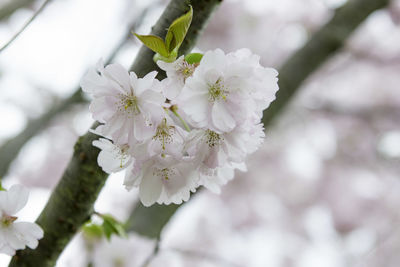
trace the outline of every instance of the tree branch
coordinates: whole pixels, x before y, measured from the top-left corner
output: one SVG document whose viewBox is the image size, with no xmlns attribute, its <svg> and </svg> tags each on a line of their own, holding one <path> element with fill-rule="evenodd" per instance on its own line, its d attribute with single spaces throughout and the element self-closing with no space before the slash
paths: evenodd
<svg viewBox="0 0 400 267">
<path fill-rule="evenodd" d="M 0 9 L 0 21 L 1 21 L 8 18 L 11 15 L 17 10 L 20 8 L 27 6 L 33 3 L 35 1 L 33 0 L 11 0 Z"/>
<path fill-rule="evenodd" d="M 324 26 L 317 32 L 311 38 L 304 47 L 297 51 L 281 68 L 279 72 L 279 91 L 277 92 L 276 99 L 269 108 L 264 111 L 263 120 L 264 125 L 268 125 L 289 102 L 305 79 L 332 56 L 333 56 L 338 49 L 342 48 L 345 42 L 350 35 L 358 26 L 362 22 L 374 11 L 384 7 L 388 4 L 389 0 L 353 0 L 336 10 L 334 17 Z"/>
<path fill-rule="evenodd" d="M 24 31 L 37 16 L 41 13 L 51 0 L 45 0 L 43 3 L 30 19 L 28 20 L 16 34 L 2 47 L 0 49 L 0 53 L 6 49 L 20 34 Z"/>
<path fill-rule="evenodd" d="M 334 55 L 337 50 L 342 47 L 345 41 L 348 37 L 365 18 L 374 11 L 388 4 L 388 0 L 352 0 L 336 11 L 334 17 L 316 33 L 312 37 L 309 41 L 288 60 L 279 71 L 279 90 L 277 94 L 277 99 L 264 112 L 263 120 L 264 126 L 268 126 L 271 122 L 287 104 L 304 80 L 330 57 Z M 151 238 L 159 238 L 162 230 L 174 214 L 179 209 L 180 205 L 154 205 L 146 209 L 141 203 L 138 203 L 132 212 L 127 223 L 127 229 Z"/>
<path fill-rule="evenodd" d="M 25 128 L 21 133 L 5 142 L 0 148 L 0 177 L 4 177 L 7 173 L 9 169 L 11 163 L 15 158 L 20 150 L 29 139 L 37 134 L 44 129 L 55 116 L 65 111 L 70 108 L 74 104 L 86 102 L 80 90 L 78 90 L 72 95 L 59 103 L 55 104 L 51 109 L 44 114 L 38 118 L 29 120 Z"/>
<path fill-rule="evenodd" d="M 39 245 L 35 250 L 27 249 L 19 251 L 13 258 L 9 266 L 14 267 L 46 267 L 54 266 L 58 257 L 67 244 L 83 223 L 89 219 L 93 209 L 93 204 L 105 182 L 107 174 L 103 172 L 97 163 L 97 157 L 99 150 L 92 146 L 92 141 L 99 137 L 89 132 L 78 140 L 74 148 L 74 154 L 61 180 L 53 192 L 46 206 L 37 221 L 44 231 L 44 238 L 39 241 Z M 158 29 L 160 34 L 162 29 L 166 29 L 169 21 L 170 23 L 177 17 L 183 14 L 187 8 L 188 1 L 184 0 L 172 0 L 158 21 L 153 30 Z M 204 28 L 199 23 L 205 23 L 212 10 L 208 7 L 215 7 L 221 0 L 197 0 L 192 5 L 194 10 L 193 27 Z M 148 72 L 150 67 L 148 54 L 146 50 L 141 49 L 132 68 L 137 73 L 143 73 Z M 193 29 L 188 38 L 187 50 L 195 43 L 190 41 L 191 38 L 196 39 L 197 33 Z M 204 14 L 201 19 L 196 17 L 196 15 Z M 208 15 L 204 12 L 210 12 Z M 150 60 L 152 63 L 152 55 Z"/>
</svg>

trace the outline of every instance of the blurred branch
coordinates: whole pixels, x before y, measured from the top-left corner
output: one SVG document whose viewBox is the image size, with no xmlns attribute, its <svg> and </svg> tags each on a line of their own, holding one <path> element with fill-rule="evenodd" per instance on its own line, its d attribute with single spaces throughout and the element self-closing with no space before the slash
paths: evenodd
<svg viewBox="0 0 400 267">
<path fill-rule="evenodd" d="M 279 71 L 279 84 L 280 88 L 277 94 L 277 98 L 268 109 L 264 111 L 263 122 L 267 127 L 271 122 L 287 104 L 304 80 L 330 57 L 340 48 L 341 48 L 348 37 L 365 18 L 374 11 L 387 5 L 389 0 L 352 0 L 342 7 L 338 9 L 332 19 L 316 33 L 312 36 L 310 40 L 287 61 Z M 127 229 L 151 238 L 159 238 L 162 230 L 177 210 L 179 209 L 180 205 L 160 205 L 156 204 L 146 209 L 141 203 L 138 203 L 128 220 L 127 225 Z"/>
<path fill-rule="evenodd" d="M 6 44 L 2 47 L 0 49 L 0 53 L 3 51 L 17 38 L 30 24 L 44 9 L 51 0 L 45 0 L 44 2 L 34 14 L 23 26 Z"/>
<path fill-rule="evenodd" d="M 346 49 L 353 58 L 357 60 L 368 61 L 366 62 L 371 63 L 380 66 L 387 66 L 400 65 L 400 55 L 393 56 L 388 58 L 385 58 L 377 54 L 372 53 L 372 52 L 364 50 L 358 50 L 354 48 L 348 47 Z"/>
<path fill-rule="evenodd" d="M 35 1 L 33 0 L 10 0 L 8 3 L 3 6 L 0 10 L 0 21 L 1 21 L 7 18 L 11 15 L 17 10 L 21 8 L 29 5 L 33 3 Z"/>
<path fill-rule="evenodd" d="M 101 170 L 97 163 L 97 157 L 99 150 L 92 146 L 92 141 L 99 137 L 89 132 L 78 139 L 74 149 L 74 154 L 67 168 L 37 221 L 44 231 L 44 238 L 40 240 L 38 247 L 34 251 L 28 248 L 20 251 L 13 257 L 10 266 L 14 267 L 35 266 L 43 267 L 54 266 L 58 257 L 72 237 L 78 230 L 84 222 L 88 220 L 93 211 L 93 205 L 108 175 Z M 198 0 L 192 3 L 194 12 L 193 25 L 193 29 L 187 37 L 187 43 L 192 45 L 186 45 L 186 49 L 190 49 L 194 44 L 191 39 L 196 39 L 198 33 L 197 29 L 202 29 L 208 17 L 220 0 Z M 153 28 L 153 32 L 161 35 L 165 35 L 165 30 L 172 21 L 184 13 L 188 10 L 188 0 L 171 0 L 171 1 Z M 141 49 L 136 59 L 132 70 L 138 73 L 144 73 L 143 68 L 149 68 L 149 59 L 147 50 Z M 93 127 L 97 126 L 96 122 Z M 153 62 L 151 56 L 150 61 Z"/>
<path fill-rule="evenodd" d="M 51 121 L 58 115 L 68 110 L 74 105 L 87 102 L 79 86 L 75 92 L 69 97 L 56 104 L 45 113 L 38 118 L 29 120 L 26 126 L 22 132 L 13 138 L 5 142 L 0 148 L 0 177 L 4 177 L 7 173 L 13 160 L 15 159 L 21 149 L 29 139 L 36 135 L 48 126 Z M 117 54 L 128 41 L 131 36 L 131 31 L 139 27 L 148 11 L 148 7 L 141 12 L 141 13 L 129 27 L 129 30 L 126 35 L 122 38 L 114 49 L 106 62 L 107 65 L 114 60 Z"/>
<path fill-rule="evenodd" d="M 317 32 L 311 38 L 304 47 L 297 51 L 281 68 L 279 74 L 279 89 L 276 100 L 272 103 L 270 107 L 264 111 L 263 121 L 264 125 L 268 125 L 289 102 L 300 86 L 306 78 L 332 56 L 343 46 L 346 40 L 357 27 L 362 22 L 374 11 L 384 7 L 388 4 L 389 0 L 353 0 L 336 10 L 335 14 L 331 20 Z"/>
<path fill-rule="evenodd" d="M 149 266 L 150 262 L 155 258 L 158 253 L 160 249 L 160 239 L 158 239 L 157 238 L 156 243 L 152 252 L 146 259 L 141 266 L 141 267 L 145 267 Z"/>
<path fill-rule="evenodd" d="M 15 158 L 20 150 L 23 146 L 29 139 L 37 134 L 46 127 L 53 118 L 57 115 L 65 111 L 69 108 L 74 104 L 81 103 L 85 101 L 80 91 L 76 91 L 75 93 L 68 98 L 56 104 L 48 111 L 44 114 L 38 118 L 29 120 L 24 130 L 19 134 L 13 138 L 5 142 L 0 148 L 0 177 L 4 177 L 7 173 L 9 169 L 11 163 Z"/>
<path fill-rule="evenodd" d="M 370 107 L 351 107 L 346 105 L 340 106 L 333 103 L 326 103 L 314 109 L 309 110 L 311 111 L 315 111 L 319 113 L 323 112 L 328 115 L 340 116 L 353 117 L 367 121 L 380 120 L 383 118 L 392 118 L 393 120 L 400 119 L 400 107 L 392 104 L 382 105 L 377 105 Z"/>
</svg>

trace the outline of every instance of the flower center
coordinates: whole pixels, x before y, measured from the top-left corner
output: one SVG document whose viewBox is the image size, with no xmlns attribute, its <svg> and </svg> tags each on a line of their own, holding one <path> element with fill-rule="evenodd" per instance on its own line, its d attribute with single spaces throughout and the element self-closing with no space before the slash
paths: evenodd
<svg viewBox="0 0 400 267">
<path fill-rule="evenodd" d="M 208 129 L 205 133 L 205 141 L 208 145 L 210 148 L 221 144 L 223 140 L 223 137 L 219 134 L 215 132 Z"/>
<path fill-rule="evenodd" d="M 2 219 L 1 220 L 1 225 L 5 227 L 7 227 L 11 225 L 17 218 L 17 217 L 7 215 L 3 215 Z"/>
<path fill-rule="evenodd" d="M 119 106 L 119 110 L 125 112 L 129 114 L 136 115 L 140 114 L 140 110 L 138 105 L 138 101 L 136 96 L 132 94 L 131 95 L 119 94 L 120 100 L 118 104 Z"/>
<path fill-rule="evenodd" d="M 163 151 L 164 149 L 165 151 L 165 144 L 167 143 L 171 143 L 173 139 L 172 136 L 174 135 L 175 131 L 175 127 L 167 124 L 166 118 L 164 118 L 160 125 L 158 125 L 156 132 L 157 133 L 153 136 L 153 140 L 159 140 L 161 143 Z"/>
<path fill-rule="evenodd" d="M 156 169 L 154 173 L 153 174 L 160 177 L 165 180 L 169 180 L 171 176 L 175 174 L 175 173 L 172 169 L 166 168 L 162 168 L 164 169 Z"/>
<path fill-rule="evenodd" d="M 129 145 L 127 144 L 123 144 L 125 145 L 117 146 L 114 148 L 119 157 L 120 161 L 120 168 L 123 168 L 123 162 L 129 157 L 128 153 L 127 153 L 129 149 Z"/>
<path fill-rule="evenodd" d="M 209 86 L 209 99 L 212 103 L 213 102 L 220 99 L 226 100 L 226 98 L 229 93 L 228 91 L 222 83 L 221 78 L 219 78 L 214 84 Z"/>
<path fill-rule="evenodd" d="M 190 64 L 186 61 L 185 60 L 180 64 L 179 63 L 178 68 L 177 72 L 181 74 L 184 78 L 184 82 L 188 77 L 192 76 L 195 70 L 195 68 L 199 65 L 197 64 Z"/>
</svg>

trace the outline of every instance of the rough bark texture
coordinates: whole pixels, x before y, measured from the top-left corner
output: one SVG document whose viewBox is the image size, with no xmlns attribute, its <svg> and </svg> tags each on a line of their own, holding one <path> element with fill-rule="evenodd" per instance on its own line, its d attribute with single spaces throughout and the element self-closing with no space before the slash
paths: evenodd
<svg viewBox="0 0 400 267">
<path fill-rule="evenodd" d="M 35 250 L 27 249 L 20 251 L 14 256 L 10 266 L 16 266 L 20 267 L 25 266 L 54 266 L 59 255 L 73 236 L 84 222 L 88 220 L 93 210 L 93 204 L 105 182 L 108 175 L 101 170 L 97 165 L 97 156 L 100 150 L 92 146 L 92 141 L 98 139 L 97 135 L 89 133 L 79 138 L 74 148 L 74 154 L 61 180 L 53 192 L 44 210 L 36 222 L 43 228 L 45 233 L 44 238 L 40 240 L 39 247 Z"/>
<path fill-rule="evenodd" d="M 265 110 L 263 116 L 263 122 L 265 126 L 269 125 L 273 119 L 277 116 L 278 112 L 284 108 L 304 80 L 338 50 L 343 44 L 348 37 L 365 18 L 374 11 L 387 5 L 389 0 L 353 0 L 337 10 L 333 18 L 323 27 L 316 33 L 312 37 L 303 48 L 296 52 L 283 66 L 279 71 L 279 90 L 277 94 L 277 98 L 268 109 Z M 139 202 L 132 212 L 127 224 L 127 229 L 151 238 L 158 238 L 163 228 L 178 209 L 180 205 L 172 205 L 166 206 L 154 205 L 147 209 Z"/>
<path fill-rule="evenodd" d="M 78 140 L 74 148 L 74 154 L 61 180 L 52 194 L 45 208 L 36 222 L 44 229 L 44 238 L 40 240 L 39 245 L 36 250 L 26 249 L 18 252 L 13 258 L 9 266 L 14 267 L 47 267 L 54 266 L 58 257 L 68 243 L 84 222 L 88 220 L 93 211 L 93 205 L 97 197 L 107 178 L 107 174 L 102 171 L 97 164 L 97 157 L 99 150 L 92 146 L 92 141 L 99 137 L 89 132 Z M 192 4 L 194 12 L 193 23 L 193 27 L 197 30 L 192 30 L 187 38 L 186 43 L 183 49 L 190 50 L 194 43 L 191 39 L 196 40 L 198 33 L 216 5 L 221 0 L 197 0 Z M 156 29 L 158 29 L 157 33 L 162 31 L 159 29 L 166 29 L 173 20 L 181 15 L 188 10 L 188 0 L 172 0 L 156 24 L 153 28 L 154 34 Z M 154 70 L 155 65 L 152 60 L 152 57 L 146 49 L 141 49 L 132 68 L 133 71 L 142 75 L 150 71 Z"/>
</svg>

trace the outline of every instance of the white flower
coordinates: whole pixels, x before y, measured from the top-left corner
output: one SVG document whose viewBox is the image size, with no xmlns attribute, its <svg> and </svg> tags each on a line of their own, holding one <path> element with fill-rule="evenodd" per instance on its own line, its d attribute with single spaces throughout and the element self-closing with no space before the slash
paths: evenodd
<svg viewBox="0 0 400 267">
<path fill-rule="evenodd" d="M 274 98 L 275 93 L 278 89 L 277 85 L 276 70 L 263 68 L 259 63 L 259 57 L 251 54 L 249 50 L 239 50 L 236 52 L 225 55 L 222 50 L 218 50 L 206 52 L 193 75 L 187 79 L 178 100 L 179 107 L 187 114 L 193 125 L 199 128 L 206 128 L 219 133 L 232 131 L 237 125 L 240 125 L 256 114 L 259 118 L 263 108 L 267 107 Z"/>
<path fill-rule="evenodd" d="M 171 155 L 178 159 L 183 158 L 183 147 L 185 139 L 187 132 L 177 125 L 175 123 L 171 118 L 171 117 L 165 114 L 164 118 L 158 126 L 154 135 L 152 138 L 142 143 L 135 146 L 132 151 L 135 158 L 136 159 L 144 161 L 148 159 L 157 155 Z"/>
<path fill-rule="evenodd" d="M 250 125 L 246 127 L 236 127 L 233 131 L 226 133 L 218 133 L 209 129 L 196 129 L 191 131 L 188 136 L 185 146 L 185 150 L 194 160 L 200 167 L 201 173 L 204 168 L 216 169 L 215 168 L 228 166 L 234 163 L 238 164 L 243 162 L 248 154 L 252 153 L 259 147 L 263 140 L 264 134 L 262 124 Z"/>
<path fill-rule="evenodd" d="M 98 67 L 98 73 L 94 70 L 89 71 L 84 77 L 81 82 L 81 86 L 84 91 L 90 93 L 93 97 L 90 107 L 94 119 L 105 124 L 100 126 L 96 130 L 104 136 L 111 137 L 114 142 L 119 143 L 135 142 L 137 140 L 141 141 L 152 136 L 164 113 L 162 105 L 164 104 L 165 98 L 162 94 L 161 82 L 154 78 L 158 72 L 151 72 L 142 78 L 138 78 L 134 72 L 128 73 L 120 64 L 111 64 L 103 68 L 101 64 Z"/>
<path fill-rule="evenodd" d="M 14 222 L 18 219 L 14 215 L 26 205 L 28 199 L 29 193 L 27 189 L 20 185 L 14 185 L 7 191 L 0 191 L 0 253 L 5 253 L 11 256 L 15 255 L 15 250 L 25 249 L 25 245 L 35 250 L 38 244 L 38 239 L 43 238 L 43 231 L 37 224 L 28 222 Z"/>
<path fill-rule="evenodd" d="M 124 184 L 128 189 L 135 185 L 139 187 L 139 194 L 141 202 L 146 206 L 150 206 L 156 202 L 168 204 L 172 203 L 179 204 L 189 199 L 190 195 L 190 191 L 194 191 L 197 185 L 197 178 L 194 166 L 189 162 L 185 161 L 184 159 L 178 160 L 171 156 L 167 155 L 163 156 L 156 156 L 144 162 L 140 172 L 136 177 L 124 180 Z"/>
<path fill-rule="evenodd" d="M 208 169 L 207 171 L 203 170 L 204 171 L 200 172 L 200 176 L 199 185 L 202 185 L 214 193 L 219 194 L 221 191 L 221 187 L 234 178 L 234 169 L 238 169 L 244 172 L 248 170 L 247 169 L 245 163 L 240 163 L 242 164 L 232 164 L 232 166 L 227 165 L 227 166 L 215 168 L 216 169 Z"/>
<path fill-rule="evenodd" d="M 168 99 L 173 100 L 178 96 L 182 89 L 187 78 L 192 76 L 198 64 L 189 64 L 185 60 L 183 55 L 173 62 L 169 63 L 162 61 L 161 60 L 157 61 L 157 65 L 166 72 L 167 78 L 162 81 L 165 83 L 164 90 L 164 94 Z"/>
<path fill-rule="evenodd" d="M 131 163 L 133 159 L 129 153 L 130 148 L 128 144 L 118 145 L 119 144 L 114 144 L 107 139 L 101 138 L 98 140 L 93 141 L 93 146 L 97 147 L 102 150 L 99 152 L 97 161 L 99 166 L 102 167 L 103 171 L 110 174 L 116 172 L 120 171 L 124 169 Z"/>
</svg>

